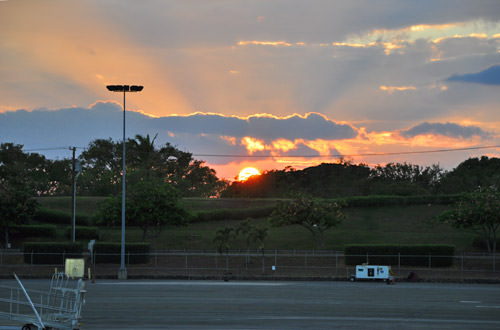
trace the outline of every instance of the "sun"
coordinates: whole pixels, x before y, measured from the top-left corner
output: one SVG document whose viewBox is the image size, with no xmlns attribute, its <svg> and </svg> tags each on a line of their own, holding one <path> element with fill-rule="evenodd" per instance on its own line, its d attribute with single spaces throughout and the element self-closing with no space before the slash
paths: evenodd
<svg viewBox="0 0 500 330">
<path fill-rule="evenodd" d="M 261 174 L 256 168 L 252 167 L 246 167 L 239 172 L 238 181 L 245 181 L 252 176 L 258 175 L 262 175 Z"/>
</svg>

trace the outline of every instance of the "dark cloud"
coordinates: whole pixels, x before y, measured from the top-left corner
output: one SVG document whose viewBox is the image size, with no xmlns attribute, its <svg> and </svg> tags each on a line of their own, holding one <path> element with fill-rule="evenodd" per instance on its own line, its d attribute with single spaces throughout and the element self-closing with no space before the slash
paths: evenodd
<svg viewBox="0 0 500 330">
<path fill-rule="evenodd" d="M 470 138 L 474 136 L 478 136 L 484 138 L 488 138 L 491 134 L 485 131 L 478 127 L 474 126 L 464 126 L 452 123 L 431 123 L 425 122 L 409 129 L 401 131 L 401 135 L 405 137 L 414 137 L 420 135 L 430 134 L 447 136 L 454 138 Z"/>
<path fill-rule="evenodd" d="M 494 65 L 482 71 L 477 73 L 473 73 L 458 75 L 454 75 L 448 78 L 447 81 L 456 82 L 461 82 L 476 83 L 488 85 L 500 85 L 500 65 Z"/>
<path fill-rule="evenodd" d="M 131 138 L 138 134 L 143 135 L 158 135 L 156 140 L 159 146 L 168 142 L 183 150 L 198 154 L 248 154 L 240 139 L 247 136 L 264 141 L 268 144 L 279 138 L 291 140 L 299 139 L 312 140 L 318 139 L 333 140 L 348 139 L 356 136 L 356 130 L 350 125 L 336 123 L 318 114 L 310 114 L 304 117 L 297 115 L 285 118 L 255 116 L 247 118 L 230 117 L 214 114 L 195 114 L 188 116 L 173 116 L 158 118 L 153 118 L 128 110 L 126 118 L 126 135 Z M 38 149 L 75 146 L 86 147 L 92 140 L 113 138 L 116 142 L 122 139 L 123 115 L 121 107 L 114 103 L 97 102 L 90 108 L 69 108 L 51 111 L 45 109 L 0 113 L 0 141 L 21 144 L 27 149 Z M 50 158 L 63 158 L 68 156 L 66 151 L 43 152 Z M 299 154 L 314 155 L 318 153 L 301 144 Z M 296 154 L 298 150 L 291 150 L 286 154 Z M 262 155 L 269 155 L 268 149 Z"/>
<path fill-rule="evenodd" d="M 249 136 L 267 141 L 271 141 L 280 138 L 292 140 L 301 138 L 310 140 L 319 139 L 346 139 L 353 138 L 358 134 L 351 125 L 335 123 L 318 114 L 312 113 L 305 117 L 295 115 L 284 119 L 282 118 L 263 116 L 252 116 L 247 119 L 235 117 L 230 117 L 214 114 L 196 114 L 189 116 L 170 116 L 157 119 L 153 125 L 155 127 L 168 130 L 174 133 L 207 134 L 215 134 L 221 136 L 230 136 L 239 138 Z"/>
</svg>

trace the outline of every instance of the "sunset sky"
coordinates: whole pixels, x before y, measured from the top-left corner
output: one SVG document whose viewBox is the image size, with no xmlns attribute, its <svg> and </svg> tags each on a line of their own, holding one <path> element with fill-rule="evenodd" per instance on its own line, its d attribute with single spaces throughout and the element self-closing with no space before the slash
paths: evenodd
<svg viewBox="0 0 500 330">
<path fill-rule="evenodd" d="M 496 0 L 379 0 L 333 1 L 329 0 L 99 0 L 0 0 L 0 142 L 22 143 L 26 150 L 43 153 L 52 158 L 70 158 L 69 146 L 77 146 L 80 153 L 95 138 L 122 139 L 122 95 L 106 91 L 107 84 L 144 84 L 142 93 L 127 94 L 127 137 L 142 134 L 158 135 L 158 145 L 168 142 L 206 162 L 217 171 L 219 177 L 234 179 L 242 168 L 252 166 L 262 171 L 290 166 L 299 169 L 324 162 L 336 162 L 340 158 L 372 165 L 394 162 L 406 162 L 423 165 L 438 164 L 450 170 L 468 158 L 480 156 L 500 157 L 500 2 Z M 452 151 L 417 153 L 444 149 L 463 149 Z"/>
</svg>

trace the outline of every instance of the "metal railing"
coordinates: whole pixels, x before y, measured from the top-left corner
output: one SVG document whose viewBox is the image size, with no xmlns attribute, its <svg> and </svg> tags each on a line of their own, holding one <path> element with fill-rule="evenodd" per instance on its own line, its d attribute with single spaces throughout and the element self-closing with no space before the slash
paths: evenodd
<svg viewBox="0 0 500 330">
<path fill-rule="evenodd" d="M 462 252 L 452 256 L 426 255 L 344 255 L 343 251 L 307 250 L 233 250 L 222 253 L 212 250 L 165 250 L 142 254 L 126 254 L 126 264 L 129 275 L 141 277 L 216 277 L 226 273 L 236 277 L 281 277 L 298 278 L 303 277 L 344 278 L 354 271 L 354 266 L 361 263 L 390 265 L 397 276 L 404 277 L 410 272 L 416 272 L 425 277 L 462 278 L 480 278 L 500 280 L 500 255 Z M 35 275 L 39 272 L 63 267 L 65 257 L 75 257 L 74 254 L 50 254 L 52 260 L 56 257 L 60 262 L 43 263 L 43 256 L 50 256 L 48 254 L 24 253 L 18 250 L 0 250 L 0 276 L 11 276 L 13 268 L 18 274 Z M 80 256 L 86 260 L 86 264 L 97 277 L 110 277 L 115 276 L 120 263 L 120 254 L 95 254 L 92 261 L 89 253 L 84 253 Z"/>
</svg>

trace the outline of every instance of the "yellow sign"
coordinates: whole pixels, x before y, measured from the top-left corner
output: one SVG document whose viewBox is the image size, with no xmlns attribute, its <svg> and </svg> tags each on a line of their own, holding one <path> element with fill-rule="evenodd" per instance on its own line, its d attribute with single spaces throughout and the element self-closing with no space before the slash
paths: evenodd
<svg viewBox="0 0 500 330">
<path fill-rule="evenodd" d="M 66 259 L 65 268 L 65 273 L 72 278 L 83 278 L 84 276 L 84 259 Z"/>
</svg>

